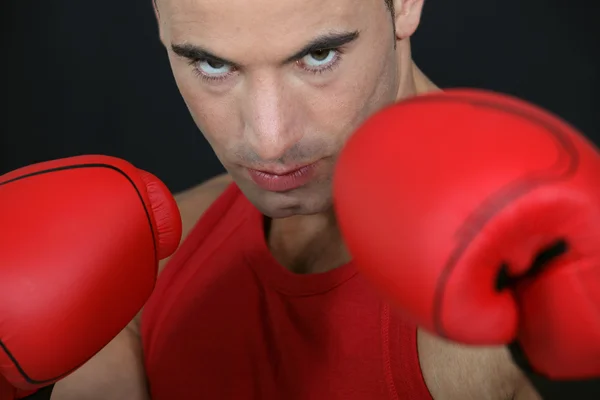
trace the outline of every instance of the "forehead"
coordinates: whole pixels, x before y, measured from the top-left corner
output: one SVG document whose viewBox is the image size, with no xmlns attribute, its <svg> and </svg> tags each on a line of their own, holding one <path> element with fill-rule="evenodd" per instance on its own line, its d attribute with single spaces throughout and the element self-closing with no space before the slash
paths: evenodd
<svg viewBox="0 0 600 400">
<path fill-rule="evenodd" d="M 161 23 L 171 41 L 178 43 L 185 42 L 222 47 L 226 47 L 231 51 L 243 47 L 247 52 L 249 46 L 257 48 L 267 45 L 275 52 L 277 47 L 285 51 L 303 44 L 314 37 L 333 31 L 344 30 L 365 30 L 372 23 L 373 16 L 385 12 L 385 4 L 383 0 L 158 0 Z"/>
</svg>

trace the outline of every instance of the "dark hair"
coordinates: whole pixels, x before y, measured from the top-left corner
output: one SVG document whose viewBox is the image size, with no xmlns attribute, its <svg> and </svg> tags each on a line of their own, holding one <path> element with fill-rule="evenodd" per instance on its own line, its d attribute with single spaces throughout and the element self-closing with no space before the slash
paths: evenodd
<svg viewBox="0 0 600 400">
<path fill-rule="evenodd" d="M 384 0 L 386 4 L 387 7 L 392 15 L 392 19 L 394 16 L 395 11 L 394 8 L 394 0 Z M 156 0 L 153 0 L 154 6 L 157 7 Z"/>
<path fill-rule="evenodd" d="M 394 18 L 395 11 L 394 8 L 394 0 L 384 0 L 388 9 L 392 15 L 392 18 Z"/>
</svg>

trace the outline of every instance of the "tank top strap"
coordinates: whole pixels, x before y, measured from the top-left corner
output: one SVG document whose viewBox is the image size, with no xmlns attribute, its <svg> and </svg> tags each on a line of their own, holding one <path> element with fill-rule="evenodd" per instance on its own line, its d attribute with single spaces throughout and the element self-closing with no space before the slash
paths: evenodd
<svg viewBox="0 0 600 400">
<path fill-rule="evenodd" d="M 201 216 L 170 260 L 167 267 L 163 271 L 152 295 L 144 308 L 141 327 L 143 340 L 151 340 L 152 333 L 144 322 L 148 315 L 161 315 L 159 309 L 165 308 L 168 290 L 173 290 L 175 280 L 179 280 L 183 269 L 189 266 L 187 262 L 209 237 L 214 237 L 216 227 L 221 226 L 228 230 L 235 230 L 245 219 L 243 201 L 245 198 L 235 183 L 231 183 Z M 226 238 L 227 234 L 221 233 Z M 231 219 L 234 223 L 228 223 Z"/>
<path fill-rule="evenodd" d="M 383 337 L 383 343 L 389 342 L 389 346 L 384 346 L 390 350 L 390 365 L 386 367 L 386 379 L 388 383 L 395 391 L 397 400 L 407 399 L 422 400 L 432 400 L 432 397 L 426 385 L 420 364 L 418 350 L 418 330 L 416 326 L 408 321 L 390 305 L 386 303 L 382 317 Z"/>
</svg>

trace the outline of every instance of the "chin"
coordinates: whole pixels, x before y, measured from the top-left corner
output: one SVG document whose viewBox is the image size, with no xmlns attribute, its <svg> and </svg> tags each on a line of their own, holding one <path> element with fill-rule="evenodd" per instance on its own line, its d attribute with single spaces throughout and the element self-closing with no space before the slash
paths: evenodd
<svg viewBox="0 0 600 400">
<path fill-rule="evenodd" d="M 270 192 L 258 188 L 252 183 L 245 183 L 245 185 L 238 185 L 244 194 L 253 205 L 263 214 L 268 217 L 276 219 L 290 217 L 300 215 L 313 215 L 327 212 L 331 210 L 332 203 L 331 188 L 329 184 L 317 183 L 316 182 L 288 192 Z"/>
</svg>

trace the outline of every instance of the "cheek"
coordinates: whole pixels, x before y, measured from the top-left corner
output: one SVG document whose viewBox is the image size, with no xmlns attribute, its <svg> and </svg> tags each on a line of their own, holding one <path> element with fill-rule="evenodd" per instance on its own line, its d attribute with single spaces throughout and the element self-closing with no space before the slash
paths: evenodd
<svg viewBox="0 0 600 400">
<path fill-rule="evenodd" d="M 332 85 L 324 90 L 323 95 L 319 97 L 319 101 L 313 103 L 312 109 L 316 119 L 322 121 L 322 131 L 334 135 L 339 142 L 344 142 L 365 120 L 378 111 L 395 101 L 398 88 L 395 57 L 389 57 L 385 55 L 374 55 L 372 59 L 385 61 L 378 63 L 371 62 L 361 63 L 348 60 L 351 65 L 342 67 L 339 79 Z"/>
<path fill-rule="evenodd" d="M 203 89 L 201 79 L 194 74 L 187 65 L 183 67 L 174 62 L 172 68 L 176 83 L 194 121 L 214 150 L 219 156 L 232 147 L 242 132 L 240 119 L 236 117 L 236 107 L 232 97 L 225 95 L 216 95 Z"/>
</svg>

